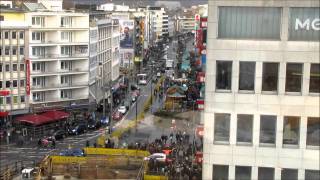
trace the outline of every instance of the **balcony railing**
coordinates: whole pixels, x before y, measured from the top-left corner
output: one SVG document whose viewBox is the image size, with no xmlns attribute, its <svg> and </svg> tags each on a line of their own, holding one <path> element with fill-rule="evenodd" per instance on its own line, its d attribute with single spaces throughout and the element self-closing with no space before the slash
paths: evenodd
<svg viewBox="0 0 320 180">
<path fill-rule="evenodd" d="M 31 90 L 41 90 L 45 91 L 49 89 L 53 89 L 55 90 L 61 88 L 71 88 L 75 87 L 88 86 L 88 82 L 79 82 L 77 83 L 68 83 L 60 84 L 52 83 L 47 85 L 41 86 L 33 86 L 32 85 Z"/>
<path fill-rule="evenodd" d="M 49 54 L 34 56 L 31 57 L 31 59 L 48 59 L 63 58 L 79 58 L 88 56 L 88 53 L 81 53 L 75 52 L 77 53 L 67 54 Z"/>
<path fill-rule="evenodd" d="M 88 72 L 89 71 L 85 69 L 75 68 L 73 69 L 64 69 L 66 70 L 62 69 L 53 71 L 31 71 L 31 75 L 39 75 L 54 74 L 70 73 Z"/>
</svg>

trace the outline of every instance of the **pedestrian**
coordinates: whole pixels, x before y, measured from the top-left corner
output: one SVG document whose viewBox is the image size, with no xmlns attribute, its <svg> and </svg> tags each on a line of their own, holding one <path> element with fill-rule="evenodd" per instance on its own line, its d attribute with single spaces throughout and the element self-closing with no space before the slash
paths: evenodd
<svg viewBox="0 0 320 180">
<path fill-rule="evenodd" d="M 90 145 L 90 143 L 88 139 L 86 142 L 86 147 L 89 147 Z"/>
<path fill-rule="evenodd" d="M 54 150 L 56 147 L 56 143 L 54 139 L 52 141 L 52 146 Z"/>
<path fill-rule="evenodd" d="M 96 141 L 93 145 L 95 149 L 97 146 Z"/>
</svg>

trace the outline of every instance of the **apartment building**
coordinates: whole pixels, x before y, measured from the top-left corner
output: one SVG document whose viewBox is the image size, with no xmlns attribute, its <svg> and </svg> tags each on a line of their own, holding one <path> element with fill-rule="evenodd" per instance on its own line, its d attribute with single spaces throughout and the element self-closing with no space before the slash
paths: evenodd
<svg viewBox="0 0 320 180">
<path fill-rule="evenodd" d="M 26 88 L 26 47 L 28 46 L 27 42 L 28 26 L 24 21 L 24 12 L 20 10 L 16 9 L 2 8 L 0 12 L 0 78 L 0 89 L 9 91 L 9 96 L 0 96 L 0 107 L 1 111 L 9 112 L 10 116 L 14 115 L 23 114 L 28 112 L 28 95 L 29 91 Z"/>
<path fill-rule="evenodd" d="M 180 32 L 184 33 L 185 32 L 190 32 L 194 30 L 195 30 L 195 25 L 196 21 L 195 21 L 194 17 L 178 17 L 177 22 L 177 31 Z"/>
<path fill-rule="evenodd" d="M 303 1 L 291 0 L 263 0 L 251 1 L 241 0 L 235 1 L 209 0 L 206 81 L 204 124 L 204 136 L 203 179 L 283 179 L 319 179 L 320 118 L 319 111 L 320 75 L 319 52 L 320 29 L 319 24 L 319 1 L 307 0 Z"/>
<path fill-rule="evenodd" d="M 24 8 L 28 11 L 25 15 L 25 20 L 30 27 L 28 34 L 29 39 L 28 50 L 30 64 L 26 65 L 30 67 L 30 77 L 29 82 L 31 87 L 30 104 L 34 107 L 52 106 L 56 105 L 63 106 L 68 106 L 72 104 L 83 104 L 88 102 L 89 90 L 89 53 L 88 49 L 89 43 L 89 15 L 85 13 L 80 13 L 62 10 L 62 0 L 59 7 L 56 0 L 52 7 L 47 3 L 51 2 L 47 0 L 45 6 L 41 3 L 24 3 Z M 53 7 L 53 9 L 46 8 Z"/>
<path fill-rule="evenodd" d="M 165 11 L 164 8 L 158 7 L 149 7 L 149 5 L 146 9 L 146 33 L 146 37 L 148 40 L 148 42 L 155 42 L 161 40 L 163 34 L 167 34 L 168 32 L 168 16 Z"/>
</svg>

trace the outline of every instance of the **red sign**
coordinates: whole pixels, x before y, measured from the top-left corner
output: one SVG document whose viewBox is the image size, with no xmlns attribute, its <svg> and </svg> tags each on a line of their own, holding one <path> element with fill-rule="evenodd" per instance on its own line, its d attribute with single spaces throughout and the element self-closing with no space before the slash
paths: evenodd
<svg viewBox="0 0 320 180">
<path fill-rule="evenodd" d="M 0 111 L 0 117 L 5 117 L 9 115 L 9 112 L 5 111 L 5 112 Z"/>
<path fill-rule="evenodd" d="M 0 96 L 6 96 L 10 95 L 10 91 L 8 90 L 1 90 L 0 92 Z"/>
<path fill-rule="evenodd" d="M 200 20 L 200 27 L 203 28 L 207 28 L 207 18 L 201 17 Z"/>
<path fill-rule="evenodd" d="M 196 135 L 199 137 L 203 137 L 204 133 L 204 127 L 202 126 L 198 126 L 196 129 Z"/>
<path fill-rule="evenodd" d="M 195 15 L 195 20 L 198 21 L 200 20 L 200 15 L 198 14 Z"/>
<path fill-rule="evenodd" d="M 30 60 L 27 59 L 25 60 L 26 64 L 26 94 L 29 95 L 30 95 Z"/>
<path fill-rule="evenodd" d="M 200 99 L 196 101 L 196 103 L 198 106 L 198 110 L 204 110 L 204 100 L 202 99 Z"/>
<path fill-rule="evenodd" d="M 197 153 L 196 151 L 196 157 L 195 155 L 196 158 L 196 162 L 200 164 L 203 162 L 203 153 L 198 151 Z"/>
</svg>

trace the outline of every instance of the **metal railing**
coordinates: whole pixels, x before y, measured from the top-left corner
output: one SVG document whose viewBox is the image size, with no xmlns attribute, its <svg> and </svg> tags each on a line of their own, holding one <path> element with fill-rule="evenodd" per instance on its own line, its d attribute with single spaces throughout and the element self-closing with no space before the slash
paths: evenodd
<svg viewBox="0 0 320 180">
<path fill-rule="evenodd" d="M 63 54 L 47 54 L 43 55 L 31 56 L 31 59 L 47 59 L 62 58 L 73 58 L 84 57 L 88 56 L 88 53 L 74 52 L 74 53 L 65 55 Z"/>
<path fill-rule="evenodd" d="M 0 168 L 0 179 L 3 180 L 12 180 L 14 176 L 15 176 L 21 173 L 21 170 L 26 167 L 35 167 L 36 163 L 35 161 L 31 160 L 25 161 L 27 160 L 25 160 L 21 161 L 12 162 L 9 164 L 4 165 L 6 166 L 1 165 Z"/>
<path fill-rule="evenodd" d="M 84 86 L 88 86 L 88 82 L 80 82 L 76 83 L 72 83 L 58 84 L 50 84 L 43 86 L 32 86 L 31 89 L 32 90 L 46 89 L 57 88 L 75 87 Z"/>
<path fill-rule="evenodd" d="M 33 71 L 32 70 L 31 75 L 39 75 L 48 74 L 63 73 L 71 73 L 84 72 L 88 72 L 88 70 L 84 69 L 76 68 L 74 69 L 67 69 L 63 70 L 62 68 L 62 70 L 48 71 Z"/>
</svg>

